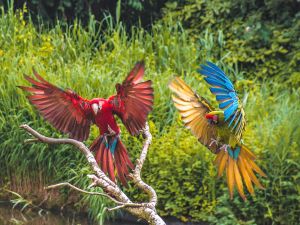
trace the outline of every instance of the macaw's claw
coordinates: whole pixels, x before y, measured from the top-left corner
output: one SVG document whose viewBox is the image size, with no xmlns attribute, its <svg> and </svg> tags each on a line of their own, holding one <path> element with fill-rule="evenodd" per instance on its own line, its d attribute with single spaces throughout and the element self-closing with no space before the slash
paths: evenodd
<svg viewBox="0 0 300 225">
<path fill-rule="evenodd" d="M 227 144 L 223 144 L 220 148 L 220 150 L 225 150 L 223 151 L 228 152 L 228 149 L 230 149 L 230 146 Z"/>
<path fill-rule="evenodd" d="M 211 143 L 210 141 L 209 147 L 211 147 L 214 143 L 217 147 L 218 146 L 218 142 L 219 143 L 217 139 L 211 138 Z"/>
</svg>

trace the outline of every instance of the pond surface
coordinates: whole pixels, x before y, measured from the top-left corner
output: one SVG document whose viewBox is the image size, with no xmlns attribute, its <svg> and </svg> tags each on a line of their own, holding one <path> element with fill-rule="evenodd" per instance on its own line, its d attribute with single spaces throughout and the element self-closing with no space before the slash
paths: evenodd
<svg viewBox="0 0 300 225">
<path fill-rule="evenodd" d="M 12 206 L 8 204 L 0 204 L 0 225 L 11 225 L 15 224 L 16 225 L 97 225 L 91 221 L 85 216 L 79 216 L 68 214 L 63 214 L 59 212 L 54 212 L 44 211 L 40 213 L 38 212 L 26 212 L 22 213 L 20 209 L 12 209 Z M 120 221 L 116 221 L 114 222 L 105 222 L 105 225 L 143 225 L 143 223 L 128 222 Z"/>
<path fill-rule="evenodd" d="M 29 211 L 22 213 L 20 209 L 13 209 L 11 204 L 4 204 L 0 203 L 0 225 L 98 225 L 91 221 L 85 216 L 81 216 L 69 214 L 63 214 L 60 212 L 54 212 L 44 211 L 40 213 L 38 212 L 29 212 Z M 126 217 L 126 221 L 124 220 L 109 221 L 105 222 L 105 225 L 145 225 L 146 223 L 139 222 L 135 222 L 137 219 L 130 217 Z M 165 220 L 167 225 L 209 225 L 206 223 L 184 223 L 180 222 L 176 219 L 169 219 L 171 218 Z"/>
</svg>

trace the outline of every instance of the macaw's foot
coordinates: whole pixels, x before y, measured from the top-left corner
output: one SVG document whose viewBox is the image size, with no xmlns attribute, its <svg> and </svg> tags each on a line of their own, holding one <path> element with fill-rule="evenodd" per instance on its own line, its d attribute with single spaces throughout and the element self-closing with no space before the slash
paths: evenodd
<svg viewBox="0 0 300 225">
<path fill-rule="evenodd" d="M 237 160 L 241 149 L 238 145 L 235 149 L 233 149 L 229 146 L 231 145 L 224 144 L 220 149 L 221 150 L 223 150 L 229 154 L 229 156 L 236 160 Z"/>
<path fill-rule="evenodd" d="M 230 146 L 227 144 L 223 144 L 220 148 L 220 150 L 225 150 L 223 151 L 228 152 L 228 150 L 231 150 Z"/>
<path fill-rule="evenodd" d="M 217 139 L 215 139 L 211 138 L 211 143 L 210 141 L 209 147 L 211 147 L 214 143 L 217 147 L 218 146 L 218 142 L 219 143 Z"/>
</svg>

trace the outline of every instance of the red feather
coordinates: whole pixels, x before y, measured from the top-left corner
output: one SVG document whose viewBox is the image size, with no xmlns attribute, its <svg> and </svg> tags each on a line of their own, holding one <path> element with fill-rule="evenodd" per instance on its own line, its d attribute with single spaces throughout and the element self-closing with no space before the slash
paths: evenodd
<svg viewBox="0 0 300 225">
<path fill-rule="evenodd" d="M 143 130 L 148 115 L 152 109 L 154 96 L 153 94 L 152 81 L 148 81 L 137 83 L 142 79 L 144 72 L 144 63 L 137 63 L 133 69 L 122 84 L 117 85 L 117 95 L 109 98 L 113 106 L 113 112 L 119 116 L 127 129 L 131 135 L 135 135 L 139 133 L 142 128 Z"/>
<path fill-rule="evenodd" d="M 70 134 L 70 137 L 81 141 L 87 139 L 89 135 L 90 127 L 92 121 L 91 116 L 91 112 L 88 101 L 82 98 L 74 92 L 65 91 L 53 85 L 46 81 L 39 75 L 34 71 L 35 76 L 40 81 L 37 81 L 30 77 L 24 74 L 25 79 L 31 83 L 33 87 L 18 86 L 22 89 L 32 94 L 28 96 L 29 101 L 37 108 L 47 121 L 51 123 L 54 127 L 63 132 Z M 87 106 L 83 108 L 82 105 Z"/>
<path fill-rule="evenodd" d="M 126 179 L 124 174 L 125 174 L 123 170 L 122 165 L 124 165 L 124 162 L 122 162 L 119 156 L 119 154 L 115 154 L 115 162 L 117 170 L 117 173 L 119 178 L 121 182 L 124 186 L 128 186 L 127 185 Z"/>
<path fill-rule="evenodd" d="M 107 137 L 109 143 L 121 132 L 114 117 L 114 113 L 119 116 L 127 129 L 133 135 L 138 134 L 145 125 L 148 115 L 152 109 L 153 103 L 153 90 L 151 81 L 141 82 L 145 70 L 145 66 L 144 62 L 138 62 L 130 72 L 122 83 L 116 85 L 117 95 L 111 97 L 107 99 L 97 98 L 90 100 L 86 100 L 69 89 L 64 90 L 55 86 L 44 79 L 34 70 L 35 79 L 24 74 L 25 79 L 31 84 L 31 87 L 19 86 L 20 88 L 29 93 L 28 99 L 36 108 L 45 119 L 57 129 L 62 132 L 68 134 L 72 138 L 81 141 L 88 139 L 91 124 L 94 123 L 100 128 L 100 136 L 94 141 L 90 147 L 91 151 L 95 152 L 95 159 L 101 166 L 103 172 L 108 174 L 113 181 L 115 181 L 115 169 L 117 172 L 118 178 L 125 186 L 130 170 L 135 167 L 130 160 L 126 148 L 119 138 L 113 155 L 102 140 L 103 135 L 112 135 Z"/>
<path fill-rule="evenodd" d="M 123 83 L 123 85 L 127 83 L 134 83 L 134 84 L 139 82 L 143 77 L 145 69 L 145 66 L 144 61 L 139 61 L 141 62 L 137 62 L 134 67 L 128 75 Z"/>
<path fill-rule="evenodd" d="M 112 154 L 108 149 L 108 159 L 107 157 L 108 163 L 107 161 L 108 169 L 108 173 L 111 180 L 115 182 L 114 166 Z"/>
</svg>

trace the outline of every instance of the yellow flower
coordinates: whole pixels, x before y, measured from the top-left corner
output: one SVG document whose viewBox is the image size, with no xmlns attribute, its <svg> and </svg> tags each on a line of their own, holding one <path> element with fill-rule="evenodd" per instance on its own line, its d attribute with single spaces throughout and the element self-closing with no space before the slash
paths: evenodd
<svg viewBox="0 0 300 225">
<path fill-rule="evenodd" d="M 25 63 L 23 56 L 22 59 L 21 57 L 18 63 L 20 65 L 24 65 Z"/>
<path fill-rule="evenodd" d="M 0 49 L 0 57 L 4 55 L 4 51 Z"/>
<path fill-rule="evenodd" d="M 46 41 L 45 41 L 39 49 L 39 54 L 42 56 L 46 57 L 50 55 L 54 49 L 54 48 L 51 43 L 52 42 Z"/>
</svg>

